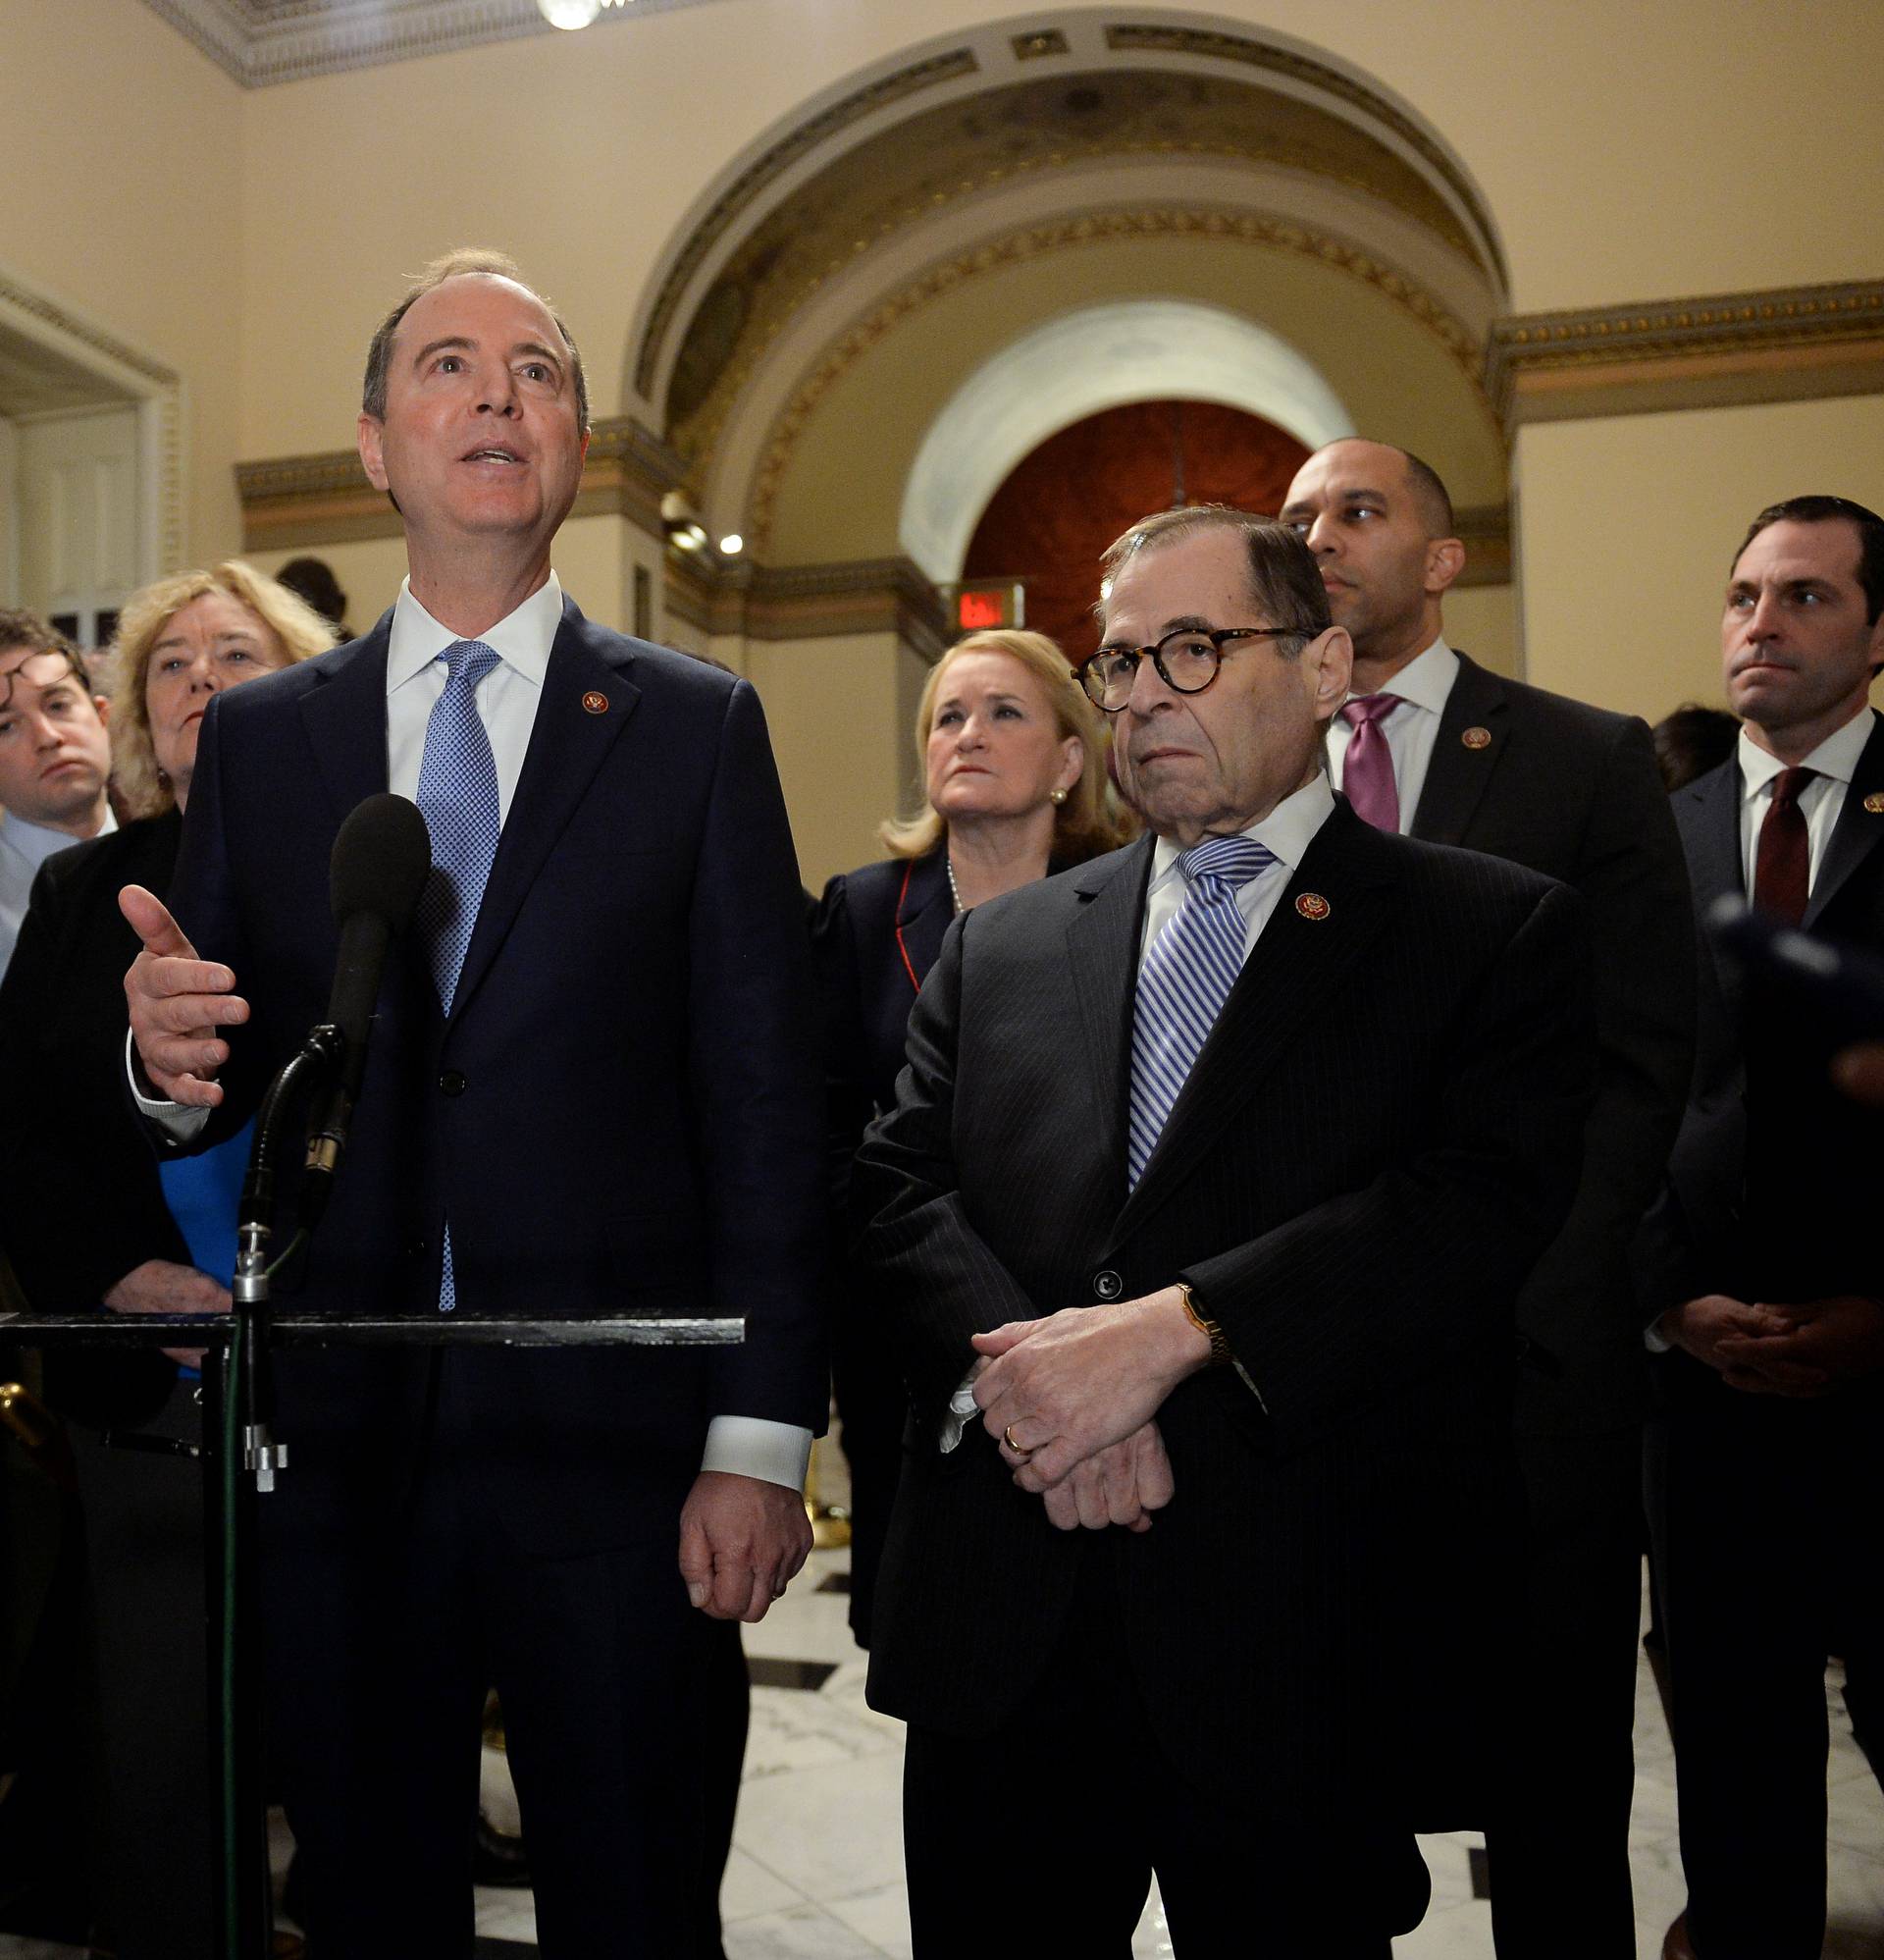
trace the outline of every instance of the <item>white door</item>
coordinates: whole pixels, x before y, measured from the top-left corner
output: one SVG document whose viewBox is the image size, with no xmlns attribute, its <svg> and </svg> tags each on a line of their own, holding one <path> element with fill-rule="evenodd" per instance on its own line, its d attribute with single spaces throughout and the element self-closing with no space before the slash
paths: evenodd
<svg viewBox="0 0 1884 1960">
<path fill-rule="evenodd" d="M 119 609 L 138 584 L 138 422 L 134 407 L 112 407 L 22 416 L 15 423 L 20 603 L 52 622 L 84 649 L 102 648 L 112 637 Z"/>
</svg>

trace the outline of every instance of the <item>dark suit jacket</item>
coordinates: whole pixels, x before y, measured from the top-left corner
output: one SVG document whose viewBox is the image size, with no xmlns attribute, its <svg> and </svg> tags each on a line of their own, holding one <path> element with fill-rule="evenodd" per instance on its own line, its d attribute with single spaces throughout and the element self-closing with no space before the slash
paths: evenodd
<svg viewBox="0 0 1884 1960">
<path fill-rule="evenodd" d="M 821 1114 L 800 884 L 758 697 L 716 668 L 593 625 L 566 604 L 527 752 L 447 1021 L 415 938 L 390 961 L 349 1152 L 302 1280 L 300 1306 L 334 1312 L 435 1314 L 444 1221 L 450 1218 L 458 1301 L 471 1313 L 716 1312 L 747 1317 L 745 1345 L 712 1351 L 458 1351 L 449 1357 L 446 1413 L 511 1527 L 545 1549 L 595 1547 L 671 1517 L 670 1498 L 715 1413 L 819 1426 L 823 1417 Z M 216 1134 L 252 1111 L 264 1083 L 324 1012 L 338 940 L 325 894 L 338 825 L 363 797 L 387 787 L 387 615 L 364 639 L 215 699 L 203 726 L 172 907 L 202 955 L 230 965 L 254 1016 L 234 1037 Z M 280 1432 L 334 1461 L 392 1453 L 421 1430 L 428 1365 L 422 1354 L 295 1351 L 282 1356 Z"/>
<path fill-rule="evenodd" d="M 1827 1079 L 1824 1042 L 1792 1002 L 1749 999 L 1742 980 L 1702 932 L 1700 1041 L 1692 1093 L 1661 1195 L 1644 1228 L 1641 1250 L 1644 1304 L 1649 1314 L 1716 1290 L 1743 1299 L 1803 1300 L 1842 1293 L 1877 1294 L 1880 1268 L 1874 1217 L 1882 1169 L 1876 1116 L 1838 1095 Z M 1866 809 L 1866 798 L 1884 793 L 1884 718 L 1873 714 L 1870 733 L 1820 866 L 1803 924 L 1815 934 L 1876 952 L 1884 949 L 1884 814 Z M 1700 916 L 1721 895 L 1745 897 L 1739 827 L 1741 777 L 1736 756 L 1672 798 Z M 1685 1376 L 1699 1369 L 1684 1356 L 1674 1356 Z"/>
<path fill-rule="evenodd" d="M 1654 1196 L 1686 1101 L 1694 1044 L 1693 930 L 1683 856 L 1645 723 L 1493 675 L 1462 656 L 1409 834 L 1501 857 L 1575 886 L 1586 897 L 1596 949 L 1596 1011 L 1602 1062 L 1598 1092 L 1588 1122 L 1583 1174 L 1571 1215 L 1517 1296 L 1519 1332 L 1537 1351 L 1518 1379 L 1520 1424 L 1554 1433 L 1603 1429 L 1640 1419 L 1647 1407 L 1648 1381 L 1628 1251 L 1643 1214 Z M 1492 739 L 1482 747 L 1462 742 L 1468 729 L 1484 729 Z"/>
<path fill-rule="evenodd" d="M 1183 1773 L 1271 1814 L 1462 1816 L 1476 1770 L 1484 1692 L 1469 1681 L 1511 1539 L 1509 1298 L 1569 1203 L 1594 1061 L 1580 900 L 1519 868 L 1376 833 L 1338 804 L 1252 952 L 1140 1183 L 1125 1193 L 1129 1034 L 1150 840 L 979 908 L 957 924 L 918 1002 L 899 1107 L 868 1134 L 856 1172 L 863 1246 L 901 1334 L 922 1437 L 906 1460 L 879 1604 L 869 1693 L 876 1707 L 966 1739 L 984 1735 L 1027 1695 L 1066 1625 L 1081 1554 L 1109 1558 L 1139 1686 L 1167 1751 Z M 972 1360 L 969 1334 L 1010 1321 L 1150 1292 L 1182 1278 L 1224 1329 L 1266 1405 L 1228 1368 L 1190 1377 L 1159 1411 L 1178 1494 L 1147 1534 L 1061 1535 L 1012 1480 L 978 1425 L 947 1456 L 933 1448 L 934 1419 Z M 1292 900 L 1311 891 L 1327 901 L 1326 917 L 1303 916 Z"/>
<path fill-rule="evenodd" d="M 821 1014 L 833 1187 L 841 1209 L 855 1148 L 872 1115 L 894 1104 L 896 1081 L 904 1066 L 908 1023 L 922 981 L 932 968 L 954 914 L 944 854 L 939 850 L 916 860 L 888 860 L 831 878 L 812 912 L 811 928 Z"/>
<path fill-rule="evenodd" d="M 42 1311 L 64 1311 L 97 1305 L 110 1287 L 148 1259 L 189 1264 L 186 1245 L 164 1200 L 157 1161 L 123 1093 L 126 1011 L 123 981 L 139 942 L 118 910 L 117 891 L 132 881 L 163 895 L 170 885 L 183 824 L 175 812 L 58 852 L 41 868 L 13 961 L 0 987 L 0 1076 L 7 1113 L 0 1129 L 0 1235 L 30 1303 Z M 131 1352 L 55 1349 L 47 1354 L 47 1383 L 54 1401 L 68 1413 L 98 1422 L 136 1422 L 162 1404 L 176 1368 L 155 1350 Z"/>
</svg>

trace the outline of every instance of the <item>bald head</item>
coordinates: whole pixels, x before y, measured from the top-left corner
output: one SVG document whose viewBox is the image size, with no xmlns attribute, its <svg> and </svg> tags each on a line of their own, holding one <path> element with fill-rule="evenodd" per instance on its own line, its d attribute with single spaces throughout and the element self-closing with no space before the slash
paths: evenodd
<svg viewBox="0 0 1884 1960">
<path fill-rule="evenodd" d="M 1334 620 L 1352 635 L 1356 660 L 1355 691 L 1371 692 L 1440 637 L 1442 597 L 1464 564 L 1464 550 L 1452 533 L 1454 518 L 1445 486 L 1429 465 L 1403 449 L 1358 437 L 1324 445 L 1302 465 L 1286 493 L 1281 519 L 1302 538 L 1317 560 Z"/>
</svg>

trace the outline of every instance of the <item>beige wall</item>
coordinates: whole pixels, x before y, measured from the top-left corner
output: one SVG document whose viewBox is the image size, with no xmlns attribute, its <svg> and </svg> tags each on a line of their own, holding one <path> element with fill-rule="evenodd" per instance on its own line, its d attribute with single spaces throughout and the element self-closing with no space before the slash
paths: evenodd
<svg viewBox="0 0 1884 1960">
<path fill-rule="evenodd" d="M 5 193 L 0 198 L 0 272 L 182 376 L 184 388 L 184 556 L 203 561 L 233 551 L 240 530 L 230 466 L 239 448 L 236 391 L 241 320 L 243 127 L 248 103 L 237 85 L 138 0 L 5 0 L 0 9 L 0 73 L 5 88 Z"/>
<path fill-rule="evenodd" d="M 1512 585 L 1462 588 L 1449 593 L 1444 604 L 1444 629 L 1448 643 L 1469 653 L 1475 661 L 1496 672 L 1516 678 L 1529 678 L 1521 653 L 1517 599 Z"/>
<path fill-rule="evenodd" d="M 1527 678 L 1653 720 L 1687 698 L 1719 704 L 1718 627 L 1729 557 L 1757 509 L 1788 495 L 1830 491 L 1884 509 L 1884 396 L 1820 402 L 1670 413 L 1543 426 L 1522 431 L 1516 454 L 1524 539 L 1522 577 Z"/>
<path fill-rule="evenodd" d="M 829 876 L 883 857 L 874 829 L 882 819 L 906 810 L 911 768 L 908 730 L 914 715 L 912 687 L 919 688 L 923 662 L 891 631 L 789 643 L 748 641 L 744 669 L 762 699 L 786 795 L 804 881 L 815 892 Z"/>
</svg>

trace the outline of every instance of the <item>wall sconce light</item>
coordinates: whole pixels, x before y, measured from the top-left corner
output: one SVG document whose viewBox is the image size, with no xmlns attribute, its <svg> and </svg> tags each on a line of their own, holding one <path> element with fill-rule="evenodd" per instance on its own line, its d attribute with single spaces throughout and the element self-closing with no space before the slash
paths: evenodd
<svg viewBox="0 0 1884 1960">
<path fill-rule="evenodd" d="M 683 492 L 673 489 L 662 497 L 660 514 L 663 531 L 669 544 L 689 552 L 698 552 L 707 545 L 708 537 L 696 509 Z"/>
<path fill-rule="evenodd" d="M 743 550 L 743 536 L 738 533 L 730 533 L 719 539 L 718 550 L 722 556 L 730 557 L 740 555 Z"/>
</svg>

